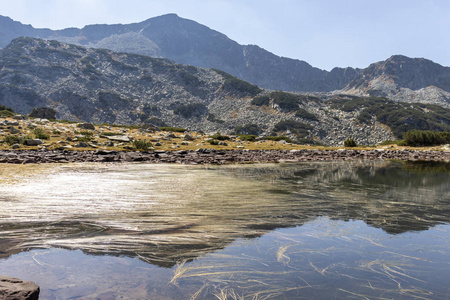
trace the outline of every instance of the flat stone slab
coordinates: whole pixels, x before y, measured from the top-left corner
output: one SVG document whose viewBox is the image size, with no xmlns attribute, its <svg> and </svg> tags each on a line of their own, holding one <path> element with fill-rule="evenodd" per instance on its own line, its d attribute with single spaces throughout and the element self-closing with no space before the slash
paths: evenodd
<svg viewBox="0 0 450 300">
<path fill-rule="evenodd" d="M 121 142 L 130 142 L 130 138 L 129 137 L 125 135 L 121 136 L 117 135 L 118 136 L 107 136 L 107 139 L 112 141 Z"/>
<path fill-rule="evenodd" d="M 29 281 L 24 281 L 20 279 L 4 276 L 0 276 L 0 300 L 39 300 L 40 287 L 33 282 Z"/>
</svg>

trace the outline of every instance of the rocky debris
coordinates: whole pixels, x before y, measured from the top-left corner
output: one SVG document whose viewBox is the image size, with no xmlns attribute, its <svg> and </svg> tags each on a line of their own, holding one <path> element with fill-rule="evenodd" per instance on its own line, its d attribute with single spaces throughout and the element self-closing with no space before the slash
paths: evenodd
<svg viewBox="0 0 450 300">
<path fill-rule="evenodd" d="M 39 298 L 40 289 L 38 285 L 30 281 L 24 281 L 20 279 L 4 276 L 0 276 L 0 300 L 38 300 Z"/>
<path fill-rule="evenodd" d="M 29 116 L 33 118 L 48 119 L 56 119 L 56 112 L 54 109 L 50 108 L 42 107 L 38 107 L 40 108 L 34 108 L 29 115 Z"/>
<path fill-rule="evenodd" d="M 56 163 L 79 162 L 138 162 L 161 163 L 200 164 L 220 164 L 266 162 L 290 162 L 313 161 L 346 160 L 380 160 L 427 161 L 450 161 L 450 152 L 438 151 L 394 150 L 325 150 L 311 150 L 307 149 L 297 150 L 217 150 L 200 148 L 196 150 L 167 151 L 161 150 L 139 152 L 135 151 L 110 151 L 106 150 L 88 151 L 52 150 L 39 150 L 35 151 L 29 150 L 0 151 L 0 163 L 24 164 L 29 163 Z"/>
<path fill-rule="evenodd" d="M 95 130 L 95 126 L 93 124 L 89 123 L 80 123 L 76 125 L 78 126 L 77 127 L 81 129 L 91 130 Z"/>
</svg>

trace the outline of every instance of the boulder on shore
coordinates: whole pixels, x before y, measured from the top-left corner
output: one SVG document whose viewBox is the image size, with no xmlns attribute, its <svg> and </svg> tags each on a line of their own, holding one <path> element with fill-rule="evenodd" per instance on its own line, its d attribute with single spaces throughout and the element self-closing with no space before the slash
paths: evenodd
<svg viewBox="0 0 450 300">
<path fill-rule="evenodd" d="M 40 287 L 33 282 L 29 281 L 24 281 L 20 279 L 4 276 L 0 276 L 0 300 L 39 300 Z"/>
</svg>

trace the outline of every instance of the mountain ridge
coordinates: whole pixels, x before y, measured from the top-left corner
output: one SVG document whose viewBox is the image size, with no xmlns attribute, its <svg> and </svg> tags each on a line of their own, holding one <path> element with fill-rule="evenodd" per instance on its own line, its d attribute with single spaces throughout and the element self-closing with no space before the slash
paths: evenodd
<svg viewBox="0 0 450 300">
<path fill-rule="evenodd" d="M 173 60 L 177 63 L 222 70 L 244 80 L 268 89 L 298 92 L 310 92 L 342 94 L 343 93 L 360 96 L 376 96 L 385 97 L 400 102 L 415 102 L 430 103 L 450 107 L 450 90 L 449 85 L 450 69 L 422 58 L 410 58 L 400 55 L 395 55 L 384 61 L 374 63 L 363 69 L 349 67 L 345 68 L 334 68 L 328 71 L 313 67 L 305 61 L 278 56 L 256 45 L 241 45 L 230 39 L 224 34 L 192 20 L 182 18 L 175 14 L 167 14 L 131 24 L 103 24 L 87 25 L 82 28 L 69 28 L 57 30 L 45 29 L 36 29 L 30 25 L 24 25 L 7 17 L 0 17 L 0 47 L 5 47 L 14 37 L 25 36 L 41 38 L 79 45 L 90 48 L 102 48 L 120 52 L 134 53 Z M 397 60 L 401 60 L 408 72 L 396 72 L 400 69 L 395 67 Z"/>
<path fill-rule="evenodd" d="M 15 39 L 4 49 L 0 51 L 0 104 L 26 114 L 36 107 L 50 107 L 56 111 L 58 119 L 99 123 L 122 124 L 136 124 L 148 123 L 160 126 L 170 125 L 196 131 L 266 135 L 287 135 L 294 139 L 309 143 L 320 143 L 328 145 L 338 145 L 351 135 L 360 144 L 370 145 L 394 138 L 411 129 L 450 131 L 450 113 L 448 109 L 426 104 L 401 105 L 383 98 L 365 98 L 325 94 L 319 97 L 309 94 L 296 94 L 262 89 L 220 70 L 203 68 L 179 64 L 166 59 L 100 49 L 87 48 L 71 44 L 66 44 L 56 41 L 24 37 Z"/>
</svg>

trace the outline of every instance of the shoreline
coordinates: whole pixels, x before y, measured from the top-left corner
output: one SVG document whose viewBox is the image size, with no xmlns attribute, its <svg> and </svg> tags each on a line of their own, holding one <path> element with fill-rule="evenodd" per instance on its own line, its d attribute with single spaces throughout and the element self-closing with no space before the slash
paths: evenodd
<svg viewBox="0 0 450 300">
<path fill-rule="evenodd" d="M 57 150 L 0 150 L 0 163 L 13 164 L 69 163 L 96 162 L 113 162 L 117 163 L 124 162 L 170 163 L 197 165 L 198 164 L 212 164 L 221 165 L 225 164 L 266 163 L 277 163 L 311 161 L 350 160 L 381 160 L 423 161 L 450 162 L 450 152 L 438 151 L 410 150 L 355 150 L 351 149 L 325 150 L 302 149 L 298 150 L 224 150 L 204 149 L 200 148 L 196 150 L 167 151 L 163 150 L 147 151 L 121 151 L 107 150 L 85 151 Z"/>
</svg>

